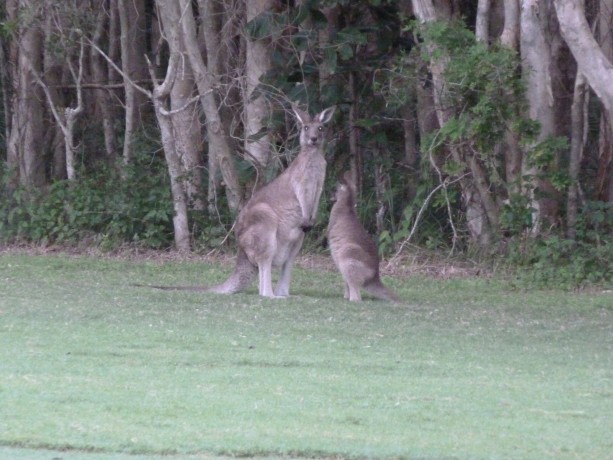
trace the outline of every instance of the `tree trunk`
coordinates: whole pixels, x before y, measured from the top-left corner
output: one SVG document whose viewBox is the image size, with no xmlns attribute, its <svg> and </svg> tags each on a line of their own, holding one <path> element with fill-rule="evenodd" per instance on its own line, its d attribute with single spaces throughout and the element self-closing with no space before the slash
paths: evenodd
<svg viewBox="0 0 613 460">
<path fill-rule="evenodd" d="M 520 25 L 520 17 L 519 0 L 504 0 L 504 27 L 500 39 L 501 44 L 515 50 L 519 49 Z"/>
<path fill-rule="evenodd" d="M 173 222 L 175 245 L 177 250 L 186 252 L 190 250 L 191 240 L 189 229 L 187 206 L 187 195 L 184 181 L 185 173 L 180 157 L 180 153 L 177 144 L 177 133 L 173 124 L 173 118 L 182 112 L 189 113 L 189 104 L 177 113 L 169 113 L 166 109 L 169 97 L 174 86 L 177 75 L 177 67 L 182 59 L 180 54 L 181 46 L 180 37 L 179 10 L 175 0 L 156 0 L 164 25 L 164 33 L 169 45 L 170 57 L 165 78 L 162 84 L 157 84 L 153 68 L 150 68 L 151 78 L 154 83 L 154 88 L 152 96 L 156 117 L 160 128 L 162 143 L 170 177 L 174 211 Z M 180 134 L 186 134 L 183 130 Z"/>
<path fill-rule="evenodd" d="M 610 110 L 603 109 L 601 115 L 599 129 L 599 159 L 597 175 L 598 197 L 602 200 L 613 203 L 613 114 Z M 611 32 L 613 29 L 613 0 L 600 0 L 599 16 L 598 21 L 598 41 L 604 54 L 609 61 L 613 63 L 613 36 Z"/>
<path fill-rule="evenodd" d="M 506 184 L 509 195 L 512 195 L 521 193 L 521 178 L 523 155 L 517 134 L 508 129 L 501 145 L 504 157 L 505 179 Z M 519 51 L 520 23 L 520 19 L 519 0 L 504 0 L 504 25 L 500 37 L 500 43 L 505 46 L 515 51 Z"/>
<path fill-rule="evenodd" d="M 580 68 L 590 85 L 609 113 L 613 112 L 613 65 L 607 58 L 592 34 L 586 19 L 583 2 L 578 0 L 554 0 L 555 7 L 563 36 Z"/>
<path fill-rule="evenodd" d="M 244 123 L 245 139 L 244 144 L 245 154 L 256 162 L 256 167 L 260 170 L 264 170 L 270 160 L 270 137 L 267 131 L 267 123 L 271 112 L 268 101 L 263 94 L 255 95 L 254 93 L 260 82 L 260 78 L 270 70 L 271 60 L 271 44 L 268 39 L 247 37 L 246 46 L 244 103 Z M 246 16 L 248 22 L 253 20 L 261 14 L 265 13 L 273 7 L 273 0 L 251 0 L 246 3 Z"/>
<path fill-rule="evenodd" d="M 478 0 L 476 23 L 476 29 L 475 31 L 476 39 L 486 44 L 489 42 L 489 28 L 490 20 L 489 16 L 490 14 L 491 0 Z"/>
<path fill-rule="evenodd" d="M 567 201 L 567 237 L 574 240 L 576 236 L 576 227 L 578 208 L 579 190 L 579 178 L 580 164 L 583 150 L 585 107 L 586 93 L 587 87 L 586 80 L 582 73 L 578 71 L 575 83 L 573 101 L 571 111 L 571 145 L 569 163 L 569 176 L 571 184 L 568 190 Z"/>
<path fill-rule="evenodd" d="M 214 0 L 198 0 L 198 4 L 200 15 L 200 39 L 204 44 L 207 66 L 213 76 L 221 75 L 221 45 L 220 38 L 222 34 L 222 26 L 221 22 L 222 12 L 219 8 L 219 4 Z M 217 204 L 217 192 L 221 185 L 219 178 L 219 162 L 217 153 L 209 146 L 207 154 L 208 178 L 207 201 L 207 211 L 210 217 L 218 215 Z"/>
<path fill-rule="evenodd" d="M 229 208 L 236 215 L 242 206 L 242 195 L 234 163 L 234 159 L 218 109 L 218 103 L 215 96 L 215 89 L 208 70 L 201 55 L 197 40 L 196 26 L 191 3 L 187 0 L 180 0 L 181 10 L 182 15 L 180 19 L 182 38 L 185 44 L 188 57 L 193 70 L 201 102 L 206 120 L 206 125 L 209 141 L 209 153 L 214 152 L 218 159 L 218 163 L 224 180 Z"/>
<path fill-rule="evenodd" d="M 362 188 L 363 164 L 362 152 L 359 145 L 360 133 L 359 129 L 357 125 L 359 101 L 358 98 L 354 72 L 351 72 L 349 76 L 349 89 L 351 104 L 349 110 L 348 122 L 350 131 L 349 132 L 349 150 L 353 183 L 356 184 L 356 188 L 359 194 Z"/>
<path fill-rule="evenodd" d="M 95 89 L 94 94 L 95 102 L 99 109 L 102 120 L 106 156 L 110 164 L 114 164 L 117 157 L 117 136 L 114 125 L 115 115 L 113 108 L 109 89 Z M 107 82 L 109 72 L 102 57 L 92 47 L 90 50 L 90 62 L 94 82 L 100 84 Z M 97 16 L 97 22 L 95 31 L 92 40 L 98 47 L 102 46 L 102 41 L 105 33 L 111 25 L 106 11 L 101 8 Z M 112 55 L 109 49 L 108 56 Z"/>
<path fill-rule="evenodd" d="M 176 73 L 170 93 L 170 108 L 172 112 L 171 119 L 175 141 L 175 149 L 183 170 L 182 179 L 190 208 L 200 211 L 204 210 L 204 195 L 202 189 L 202 165 L 200 157 L 202 140 L 199 111 L 199 106 L 194 98 L 194 94 L 196 89 L 193 71 L 189 60 L 182 59 Z M 164 31 L 177 27 L 172 21 L 180 17 L 179 4 L 167 5 L 167 8 L 161 18 Z M 178 29 L 172 33 L 178 34 L 176 40 L 169 40 L 170 53 L 185 57 L 186 51 Z M 168 8 L 173 8 L 174 12 L 169 17 Z"/>
<path fill-rule="evenodd" d="M 417 192 L 417 186 L 419 182 L 419 155 L 417 134 L 418 126 L 416 115 L 413 110 L 412 104 L 406 104 L 403 108 L 403 117 L 402 124 L 404 135 L 404 155 L 403 162 L 406 166 L 408 170 L 406 176 L 407 180 L 405 185 L 407 193 L 407 200 L 410 204 L 416 198 Z"/>
<path fill-rule="evenodd" d="M 546 34 L 548 20 L 546 0 L 522 0 L 521 23 L 521 51 L 524 77 L 527 84 L 526 95 L 529 106 L 528 116 L 540 123 L 540 133 L 537 139 L 537 143 L 556 134 L 554 103 L 551 72 L 553 67 L 553 61 L 549 44 L 552 39 Z M 525 158 L 522 168 L 522 176 L 532 178 L 532 186 L 529 192 L 531 199 L 533 235 L 537 235 L 541 232 L 543 225 L 552 223 L 556 216 L 556 210 L 552 199 L 542 196 L 536 196 L 534 192 L 538 189 L 546 192 L 550 189 L 547 183 L 538 178 L 539 172 L 533 164 L 529 163 L 529 159 Z"/>
<path fill-rule="evenodd" d="M 492 198 L 486 185 L 487 179 L 479 162 L 467 149 L 452 145 L 450 148 L 453 159 L 456 163 L 464 165 L 470 170 L 473 176 L 472 180 L 463 178 L 460 183 L 468 227 L 472 241 L 479 247 L 483 248 L 488 246 L 492 240 L 492 229 L 498 222 L 497 213 L 487 213 L 495 209 Z M 430 62 L 430 71 L 432 76 L 434 104 L 439 124 L 442 128 L 454 115 L 452 109 L 445 104 L 442 99 L 445 89 L 444 73 L 446 64 L 444 58 L 432 58 Z M 432 0 L 413 0 L 413 10 L 418 19 L 424 23 L 436 21 L 437 17 Z M 430 49 L 430 56 L 434 55 L 434 49 Z M 487 202 L 487 206 L 483 204 Z"/>
<path fill-rule="evenodd" d="M 2 101 L 2 111 L 4 119 L 4 139 L 8 141 L 11 132 L 10 117 L 10 101 L 12 97 L 9 84 L 9 73 L 7 63 L 7 57 L 5 56 L 4 43 L 2 36 L 0 36 L 0 90 Z"/>
<path fill-rule="evenodd" d="M 118 0 L 119 15 L 121 35 L 120 43 L 125 99 L 124 97 L 125 115 L 124 137 L 123 148 L 123 160 L 125 164 L 129 164 L 132 159 L 132 140 L 137 120 L 137 108 L 136 91 L 130 79 L 131 60 L 133 56 L 129 39 L 131 35 L 130 30 L 131 26 L 130 22 L 131 16 L 128 11 L 128 6 L 129 0 Z"/>
<path fill-rule="evenodd" d="M 44 83 L 41 75 L 35 73 L 36 78 L 47 95 L 47 101 L 51 110 L 62 107 L 66 104 L 64 92 L 58 89 L 67 82 L 64 61 L 59 53 L 45 49 L 43 55 Z M 52 163 L 50 169 L 50 180 L 62 180 L 67 178 L 67 165 L 66 146 L 60 123 L 47 123 L 46 139 L 51 139 L 46 148 L 51 153 Z M 63 26 L 63 18 L 54 12 L 53 5 L 49 2 L 45 2 L 44 31 L 44 44 L 53 43 L 62 32 Z"/>
<path fill-rule="evenodd" d="M 46 183 L 45 166 L 43 157 L 44 111 L 44 96 L 41 89 L 36 83 L 34 72 L 40 73 L 42 69 L 42 51 L 43 39 L 41 28 L 30 24 L 25 24 L 22 20 L 19 33 L 16 39 L 18 43 L 12 53 L 16 58 L 16 64 L 13 77 L 13 99 L 10 112 L 11 116 L 11 132 L 8 140 L 7 151 L 7 166 L 18 174 L 18 181 L 21 185 L 34 188 L 42 187 Z M 7 12 L 10 20 L 20 23 L 17 16 L 18 12 L 27 11 L 30 7 L 29 2 L 22 0 L 15 0 L 7 3 Z M 36 14 L 35 10 L 30 13 Z"/>
</svg>

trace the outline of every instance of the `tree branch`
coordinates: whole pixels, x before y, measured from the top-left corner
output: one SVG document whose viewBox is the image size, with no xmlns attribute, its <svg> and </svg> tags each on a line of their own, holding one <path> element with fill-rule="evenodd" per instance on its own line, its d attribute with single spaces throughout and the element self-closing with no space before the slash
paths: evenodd
<svg viewBox="0 0 613 460">
<path fill-rule="evenodd" d="M 102 56 L 113 68 L 117 72 L 136 89 L 149 98 L 152 98 L 152 92 L 142 87 L 133 80 L 117 66 L 113 60 L 101 49 L 91 40 L 88 37 L 87 40 L 88 44 Z M 122 88 L 125 86 L 121 83 L 118 87 Z"/>
</svg>

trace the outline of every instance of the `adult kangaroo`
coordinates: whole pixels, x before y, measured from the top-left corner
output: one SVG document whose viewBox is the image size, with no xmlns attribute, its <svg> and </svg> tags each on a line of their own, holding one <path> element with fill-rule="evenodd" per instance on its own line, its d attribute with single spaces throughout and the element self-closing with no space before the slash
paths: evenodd
<svg viewBox="0 0 613 460">
<path fill-rule="evenodd" d="M 363 227 L 356 213 L 356 187 L 351 177 L 350 172 L 346 172 L 338 182 L 334 198 L 335 202 L 331 210 L 328 228 L 328 241 L 333 259 L 345 282 L 345 298 L 351 301 L 361 301 L 361 287 L 370 294 L 381 299 L 397 302 L 400 298 L 383 284 L 380 278 L 378 249 L 372 238 Z"/>
<path fill-rule="evenodd" d="M 238 254 L 234 271 L 226 281 L 221 284 L 207 288 L 206 291 L 227 294 L 235 293 L 246 289 L 259 272 L 259 295 L 267 297 L 288 297 L 292 270 L 295 259 L 303 243 L 304 233 L 314 225 L 325 177 L 326 163 L 323 151 L 326 137 L 326 125 L 332 117 L 336 107 L 329 107 L 313 117 L 293 105 L 293 110 L 300 125 L 300 152 L 287 169 L 272 181 L 255 192 L 239 214 L 235 229 L 238 245 Z M 272 266 L 280 268 L 280 276 L 274 292 L 272 286 Z"/>
</svg>

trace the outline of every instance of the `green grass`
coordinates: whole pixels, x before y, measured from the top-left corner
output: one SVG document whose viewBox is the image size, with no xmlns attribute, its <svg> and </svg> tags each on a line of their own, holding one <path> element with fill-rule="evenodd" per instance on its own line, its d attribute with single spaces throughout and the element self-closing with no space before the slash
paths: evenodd
<svg viewBox="0 0 613 460">
<path fill-rule="evenodd" d="M 223 279 L 230 268 L 192 262 L 120 261 L 81 257 L 0 254 L 0 458 L 84 460 L 235 457 L 330 457 L 436 459 L 613 458 L 613 293 L 607 292 L 520 291 L 503 281 L 479 279 L 441 280 L 419 277 L 386 280 L 406 301 L 399 305 L 373 301 L 356 304 L 343 301 L 341 279 L 337 273 L 296 269 L 290 300 L 261 299 L 254 290 L 232 296 L 135 288 L 130 283 L 209 284 Z"/>
</svg>

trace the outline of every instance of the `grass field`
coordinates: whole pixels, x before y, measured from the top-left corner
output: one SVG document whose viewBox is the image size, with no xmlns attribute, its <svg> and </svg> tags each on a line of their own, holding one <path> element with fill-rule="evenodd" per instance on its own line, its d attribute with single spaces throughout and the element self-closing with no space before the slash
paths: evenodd
<svg viewBox="0 0 613 460">
<path fill-rule="evenodd" d="M 291 298 L 284 300 L 261 299 L 254 290 L 234 296 L 151 290 L 130 284 L 209 284 L 223 279 L 231 267 L 194 262 L 109 260 L 90 257 L 40 256 L 7 253 L 0 255 L 0 459 L 128 460 L 235 457 L 288 458 L 527 459 L 613 459 L 613 291 L 571 292 L 517 290 L 504 280 L 471 278 L 443 280 L 420 276 L 386 280 L 405 301 L 399 305 L 369 300 L 357 305 L 342 300 L 342 283 L 335 271 L 296 269 Z"/>
</svg>

